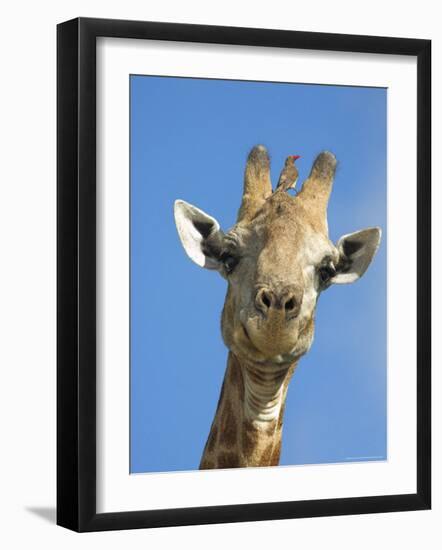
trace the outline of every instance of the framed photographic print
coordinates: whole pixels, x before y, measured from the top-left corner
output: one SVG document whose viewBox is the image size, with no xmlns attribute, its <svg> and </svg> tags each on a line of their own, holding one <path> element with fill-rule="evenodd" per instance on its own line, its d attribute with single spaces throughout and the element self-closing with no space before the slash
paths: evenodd
<svg viewBox="0 0 442 550">
<path fill-rule="evenodd" d="M 427 509 L 431 506 L 430 384 L 430 41 L 424 40 L 79 18 L 58 25 L 58 425 L 57 524 L 74 530 L 90 531 Z"/>
</svg>

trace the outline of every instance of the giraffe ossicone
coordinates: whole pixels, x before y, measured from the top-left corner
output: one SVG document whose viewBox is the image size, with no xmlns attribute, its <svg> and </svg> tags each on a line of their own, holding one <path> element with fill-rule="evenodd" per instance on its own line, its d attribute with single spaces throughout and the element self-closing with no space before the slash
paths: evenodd
<svg viewBox="0 0 442 550">
<path fill-rule="evenodd" d="M 319 295 L 333 284 L 353 283 L 365 273 L 380 244 L 381 230 L 377 226 L 345 235 L 334 245 L 328 237 L 327 208 L 337 164 L 334 154 L 321 152 L 314 162 L 311 172 L 297 195 L 292 196 L 286 192 L 293 184 L 298 174 L 291 163 L 285 162 L 291 172 L 281 173 L 280 186 L 273 192 L 270 177 L 270 161 L 266 148 L 259 144 L 250 151 L 246 164 L 243 195 L 236 225 L 224 233 L 215 218 L 181 199 L 175 202 L 175 219 L 179 237 L 188 256 L 199 266 L 218 271 L 228 282 L 227 292 L 222 314 L 222 337 L 229 351 L 226 371 L 217 408 L 200 464 L 203 469 L 278 465 L 280 456 L 284 408 L 289 382 L 299 360 L 309 349 L 313 340 L 315 311 Z"/>
</svg>

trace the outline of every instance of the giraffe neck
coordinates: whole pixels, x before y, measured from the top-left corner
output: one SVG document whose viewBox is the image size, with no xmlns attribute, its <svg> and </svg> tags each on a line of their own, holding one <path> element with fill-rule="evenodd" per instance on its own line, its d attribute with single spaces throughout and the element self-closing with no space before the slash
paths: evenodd
<svg viewBox="0 0 442 550">
<path fill-rule="evenodd" d="M 200 466 L 201 469 L 278 465 L 280 455 L 283 417 L 288 384 L 297 364 L 267 367 L 241 362 L 229 351 L 227 367 L 215 416 L 203 454 Z"/>
</svg>

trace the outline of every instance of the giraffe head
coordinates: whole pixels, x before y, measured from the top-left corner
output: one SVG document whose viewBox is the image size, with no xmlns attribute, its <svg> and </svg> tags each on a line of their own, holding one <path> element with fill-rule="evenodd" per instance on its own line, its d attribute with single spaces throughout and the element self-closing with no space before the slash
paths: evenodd
<svg viewBox="0 0 442 550">
<path fill-rule="evenodd" d="M 313 339 L 315 311 L 319 295 L 333 284 L 352 283 L 363 275 L 377 251 L 381 236 L 380 228 L 370 228 L 346 235 L 333 244 L 328 237 L 327 206 L 336 167 L 336 160 L 333 154 L 324 151 L 315 159 L 310 175 L 295 198 L 281 189 L 272 192 L 269 157 L 264 146 L 255 146 L 250 153 L 246 164 L 243 195 L 237 222 L 229 231 L 223 233 L 216 219 L 192 205 L 180 200 L 175 202 L 175 220 L 182 244 L 189 257 L 199 266 L 218 271 L 229 282 L 222 318 L 222 334 L 227 347 L 239 358 L 249 362 L 275 364 L 292 363 L 308 351 Z"/>
</svg>

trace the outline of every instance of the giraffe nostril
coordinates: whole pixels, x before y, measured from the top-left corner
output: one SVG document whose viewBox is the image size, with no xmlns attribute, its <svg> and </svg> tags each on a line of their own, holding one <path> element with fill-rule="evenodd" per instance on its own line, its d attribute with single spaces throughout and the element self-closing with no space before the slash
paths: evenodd
<svg viewBox="0 0 442 550">
<path fill-rule="evenodd" d="M 255 307 L 266 317 L 272 309 L 285 311 L 286 318 L 291 318 L 296 315 L 299 309 L 300 302 L 291 288 L 285 287 L 282 291 L 276 292 L 266 287 L 258 290 L 255 297 Z"/>
<path fill-rule="evenodd" d="M 292 311 L 295 307 L 296 304 L 294 298 L 290 298 L 285 304 L 285 310 L 289 312 L 290 311 Z"/>
<path fill-rule="evenodd" d="M 271 300 L 269 296 L 266 292 L 263 292 L 262 295 L 261 299 L 263 304 L 268 308 L 271 306 Z"/>
<path fill-rule="evenodd" d="M 270 290 L 261 288 L 256 295 L 255 302 L 257 309 L 261 311 L 265 315 L 272 306 L 274 301 L 272 292 Z"/>
</svg>

